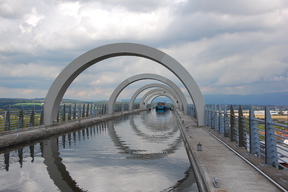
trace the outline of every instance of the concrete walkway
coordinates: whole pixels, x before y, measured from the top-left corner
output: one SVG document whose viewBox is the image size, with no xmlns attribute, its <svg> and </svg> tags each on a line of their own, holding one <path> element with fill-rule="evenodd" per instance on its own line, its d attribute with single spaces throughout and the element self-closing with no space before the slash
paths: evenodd
<svg viewBox="0 0 288 192">
<path fill-rule="evenodd" d="M 208 189 L 206 190 L 213 192 L 274 192 L 283 191 L 275 186 L 275 185 L 257 171 L 250 165 L 224 145 L 216 139 L 209 134 L 203 127 L 198 127 L 191 117 L 187 116 L 180 112 L 179 113 L 180 117 L 181 115 L 182 129 L 184 134 L 189 145 L 195 160 L 199 167 L 200 171 Z M 214 178 L 218 178 L 219 183 L 219 188 L 216 188 L 213 183 L 214 182 Z M 202 151 L 197 151 L 197 144 L 202 143 Z M 276 172 L 277 172 L 277 169 L 273 168 Z"/>
</svg>

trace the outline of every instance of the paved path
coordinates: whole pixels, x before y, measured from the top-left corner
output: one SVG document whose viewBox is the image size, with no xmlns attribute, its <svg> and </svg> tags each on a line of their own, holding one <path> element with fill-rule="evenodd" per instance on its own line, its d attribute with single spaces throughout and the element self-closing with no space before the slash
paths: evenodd
<svg viewBox="0 0 288 192">
<path fill-rule="evenodd" d="M 209 191 L 214 192 L 275 192 L 282 191 L 252 167 L 224 145 L 217 140 L 201 127 L 197 127 L 196 123 L 192 119 L 191 117 L 187 116 L 180 112 L 179 113 L 180 117 L 181 115 L 182 129 L 184 134 L 200 169 L 200 172 L 202 172 L 204 181 L 205 181 Z M 216 188 L 213 184 L 215 176 L 218 179 L 220 188 Z M 202 151 L 197 151 L 197 144 L 202 143 Z M 182 122 L 184 119 L 184 123 Z"/>
</svg>

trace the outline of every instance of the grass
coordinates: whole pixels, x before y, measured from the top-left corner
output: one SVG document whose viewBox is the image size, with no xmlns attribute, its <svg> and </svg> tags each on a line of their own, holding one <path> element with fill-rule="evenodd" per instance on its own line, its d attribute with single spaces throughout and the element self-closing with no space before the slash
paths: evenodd
<svg viewBox="0 0 288 192">
<path fill-rule="evenodd" d="M 37 105 L 41 106 L 44 104 L 40 103 L 18 103 L 11 106 L 30 106 Z"/>
</svg>

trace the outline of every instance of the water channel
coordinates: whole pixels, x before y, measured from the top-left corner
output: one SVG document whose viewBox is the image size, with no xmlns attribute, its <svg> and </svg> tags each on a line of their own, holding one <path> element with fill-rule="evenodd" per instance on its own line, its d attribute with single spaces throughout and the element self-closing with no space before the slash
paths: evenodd
<svg viewBox="0 0 288 192">
<path fill-rule="evenodd" d="M 173 111 L 161 112 L 152 111 L 143 112 L 102 123 L 77 131 L 44 140 L 30 145 L 3 151 L 0 155 L 0 191 L 23 191 L 36 192 L 45 191 L 49 192 L 58 191 L 63 191 L 67 192 L 74 191 L 120 192 L 181 191 L 198 191 L 193 172 L 189 162 L 177 123 Z"/>
</svg>

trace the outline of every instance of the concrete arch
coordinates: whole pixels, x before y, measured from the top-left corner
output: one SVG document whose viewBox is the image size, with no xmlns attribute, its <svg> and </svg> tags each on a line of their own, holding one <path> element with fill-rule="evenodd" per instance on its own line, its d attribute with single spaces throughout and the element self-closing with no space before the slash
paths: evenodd
<svg viewBox="0 0 288 192">
<path fill-rule="evenodd" d="M 153 98 L 150 103 L 156 98 L 158 97 L 165 96 L 169 98 L 173 101 L 173 105 L 175 106 L 175 102 L 173 97 L 174 96 L 170 94 L 166 92 L 167 93 L 163 93 L 163 91 L 159 91 L 154 92 L 149 95 L 147 95 L 147 96 L 143 102 L 145 102 L 147 106 L 147 103 L 148 105 L 150 99 Z"/>
<path fill-rule="evenodd" d="M 138 95 L 143 91 L 149 88 L 156 87 L 158 87 L 172 91 L 174 93 L 175 91 L 175 94 L 174 94 L 177 99 L 178 103 L 181 108 L 182 111 L 183 109 L 183 105 L 184 107 L 187 103 L 188 104 L 184 94 L 183 93 L 183 92 L 178 93 L 174 90 L 168 86 L 167 86 L 163 84 L 155 83 L 151 83 L 153 84 L 149 84 L 142 87 L 137 90 L 133 95 L 130 100 L 129 105 L 129 110 L 132 110 L 133 108 L 133 104 Z M 184 102 L 182 100 L 184 97 Z M 185 102 L 186 104 L 184 105 L 183 103 Z M 181 97 L 179 96 L 181 93 Z"/>
<path fill-rule="evenodd" d="M 196 114 L 198 121 L 198 125 L 204 125 L 204 108 L 205 102 L 201 92 L 198 86 L 195 81 L 186 69 L 179 63 L 174 59 L 160 50 L 147 46 L 139 44 L 127 43 L 116 43 L 102 46 L 91 50 L 83 54 L 77 58 L 68 65 L 64 69 L 58 76 L 55 80 L 47 93 L 44 105 L 44 124 L 49 125 L 53 123 L 57 116 L 57 111 L 61 101 L 66 91 L 74 79 L 87 68 L 103 60 L 114 57 L 121 56 L 134 56 L 146 58 L 154 61 L 162 65 L 168 69 L 178 77 L 180 81 L 184 84 L 195 106 L 196 110 Z"/>
<path fill-rule="evenodd" d="M 161 95 L 168 97 L 172 100 L 175 107 L 175 108 L 179 108 L 179 103 L 177 97 L 174 92 L 168 89 L 161 88 L 160 88 L 153 89 L 146 93 L 141 99 L 140 104 L 140 109 L 143 106 L 147 105 L 149 100 L 149 99 L 146 98 L 148 97 L 152 94 L 156 92 L 160 94 Z M 180 104 L 182 105 L 181 102 Z"/>
<path fill-rule="evenodd" d="M 147 96 L 143 102 L 144 103 L 146 103 L 146 106 L 148 104 L 151 99 L 151 102 L 150 103 L 156 98 L 159 97 L 163 96 L 167 97 L 172 100 L 174 106 L 176 105 L 175 102 L 175 98 L 170 93 L 166 92 L 165 93 L 162 91 L 154 91 L 156 92 L 152 92 L 148 95 Z M 152 101 L 151 98 L 152 98 L 153 98 Z"/>
<path fill-rule="evenodd" d="M 142 98 L 140 102 L 140 108 L 145 108 L 145 106 L 146 106 L 148 102 L 151 98 L 152 97 L 156 95 L 161 95 L 165 96 L 169 98 L 173 101 L 174 105 L 177 106 L 177 102 L 174 95 L 170 92 L 166 90 L 162 89 L 153 89 L 149 91 L 142 97 Z M 145 105 L 143 104 L 144 102 L 145 104 Z"/>
<path fill-rule="evenodd" d="M 161 93 L 161 91 L 159 92 L 155 92 L 146 97 L 147 98 L 145 102 L 144 100 L 145 105 L 142 106 L 142 108 L 146 108 L 144 107 L 147 106 L 148 103 L 151 98 L 152 98 L 154 99 L 153 100 L 158 97 L 163 96 L 167 97 L 172 100 L 174 106 L 177 106 L 177 104 L 174 97 L 169 93 L 163 93 L 163 90 Z M 154 96 L 156 98 L 153 98 Z"/>
<path fill-rule="evenodd" d="M 182 92 L 181 90 L 175 83 L 168 79 L 162 76 L 154 74 L 146 73 L 144 74 L 139 74 L 131 77 L 125 80 L 117 86 L 110 97 L 108 104 L 108 113 L 111 114 L 113 113 L 113 108 L 115 103 L 118 96 L 124 88 L 133 83 L 137 81 L 148 79 L 151 80 L 155 80 L 159 81 L 168 85 L 174 90 L 179 93 Z M 188 105 L 184 106 L 184 113 L 187 114 L 187 106 Z M 183 100 L 182 96 L 181 99 Z"/>
</svg>

